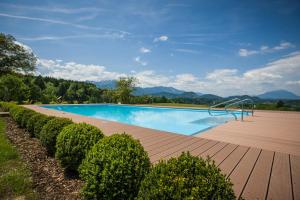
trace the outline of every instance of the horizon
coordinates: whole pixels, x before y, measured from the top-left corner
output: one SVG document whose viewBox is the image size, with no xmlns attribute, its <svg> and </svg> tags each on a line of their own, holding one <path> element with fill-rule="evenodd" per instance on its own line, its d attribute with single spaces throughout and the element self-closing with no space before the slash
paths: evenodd
<svg viewBox="0 0 300 200">
<path fill-rule="evenodd" d="M 84 81 L 95 81 L 114 80 L 124 76 L 133 76 L 138 79 L 140 87 L 152 87 L 159 86 L 172 87 L 180 90 L 214 94 L 220 96 L 247 95 L 258 95 L 269 91 L 285 89 L 300 96 L 300 28 L 300 2 L 292 0 L 287 1 L 282 0 L 274 2 L 251 1 L 247 2 L 221 1 L 217 4 L 209 1 L 128 1 L 124 2 L 110 1 L 91 1 L 87 2 L 75 1 L 71 3 L 58 1 L 37 2 L 33 1 L 1 1 L 0 6 L 0 21 L 2 28 L 1 32 L 13 35 L 20 44 L 33 51 L 38 57 L 36 74 L 59 78 Z"/>
</svg>

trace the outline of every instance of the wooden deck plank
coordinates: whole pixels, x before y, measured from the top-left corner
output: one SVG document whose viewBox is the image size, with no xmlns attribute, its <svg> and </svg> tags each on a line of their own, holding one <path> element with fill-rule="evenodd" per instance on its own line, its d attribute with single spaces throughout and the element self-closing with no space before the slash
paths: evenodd
<svg viewBox="0 0 300 200">
<path fill-rule="evenodd" d="M 291 168 L 292 182 L 294 198 L 296 200 L 300 200 L 300 189 L 299 191 L 300 185 L 300 156 L 290 155 Z"/>
<path fill-rule="evenodd" d="M 175 152 L 183 150 L 190 145 L 191 145 L 199 141 L 199 138 L 195 138 L 195 137 L 190 140 L 186 141 L 185 141 L 182 143 L 178 145 L 172 146 L 168 149 L 164 151 L 154 154 L 149 154 L 150 157 L 154 160 L 155 160 L 165 157 L 174 153 Z"/>
<path fill-rule="evenodd" d="M 270 176 L 272 165 L 273 160 L 274 152 L 265 150 L 262 150 L 262 151 L 251 174 L 248 181 L 242 194 L 242 198 L 246 199 L 247 200 L 255 199 L 260 200 L 265 199 L 267 193 Z"/>
<path fill-rule="evenodd" d="M 164 157 L 158 158 L 150 158 L 153 163 L 154 161 L 154 163 L 160 160 L 161 159 L 165 160 L 170 158 L 173 157 L 178 157 L 182 152 L 186 152 L 189 151 L 189 152 L 200 146 L 204 145 L 212 140 L 200 139 L 202 140 L 197 141 L 197 142 L 192 144 L 188 146 L 184 149 L 176 150 L 178 151 L 174 152 L 171 154 Z"/>
<path fill-rule="evenodd" d="M 293 199 L 291 182 L 290 167 L 289 160 L 289 156 L 288 154 L 280 153 L 276 152 L 275 154 L 274 161 L 272 169 L 272 173 L 270 178 L 270 182 L 269 186 L 267 199 L 277 200 L 288 200 Z"/>
<path fill-rule="evenodd" d="M 191 154 L 195 156 L 199 156 L 199 155 L 212 147 L 218 143 L 220 142 L 211 140 L 210 142 L 206 143 L 206 144 L 199 147 L 190 152 Z"/>
<path fill-rule="evenodd" d="M 217 153 L 223 149 L 227 144 L 228 146 L 228 143 L 220 142 L 214 146 L 206 151 L 200 154 L 201 157 L 203 158 L 212 157 Z"/>
<path fill-rule="evenodd" d="M 171 148 L 176 147 L 181 144 L 186 142 L 189 141 L 193 140 L 193 138 L 191 137 L 183 137 L 185 138 L 181 138 L 174 141 L 170 143 L 163 145 L 157 146 L 154 148 L 148 151 L 148 154 L 150 157 L 156 154 L 160 153 L 164 151 L 166 151 Z"/>
<path fill-rule="evenodd" d="M 237 166 L 230 175 L 229 177 L 234 184 L 233 188 L 236 195 L 239 200 L 239 198 L 245 185 L 246 184 L 254 166 L 261 151 L 260 149 L 254 148 L 250 148 L 248 152 L 245 155 Z"/>
<path fill-rule="evenodd" d="M 228 145 L 221 151 L 216 154 L 212 157 L 215 162 L 215 163 L 217 166 L 228 156 L 238 147 L 238 145 L 230 144 Z"/>
<path fill-rule="evenodd" d="M 249 147 L 240 146 L 234 150 L 218 167 L 222 170 L 222 172 L 228 176 L 230 175 L 232 171 L 237 165 L 240 161 L 241 159 L 249 149 Z"/>
</svg>

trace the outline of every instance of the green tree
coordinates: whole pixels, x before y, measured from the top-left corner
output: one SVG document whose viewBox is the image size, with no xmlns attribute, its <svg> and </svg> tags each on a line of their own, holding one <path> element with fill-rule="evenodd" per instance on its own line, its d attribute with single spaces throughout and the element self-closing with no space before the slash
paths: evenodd
<svg viewBox="0 0 300 200">
<path fill-rule="evenodd" d="M 35 85 L 39 86 L 41 90 L 44 90 L 46 87 L 46 85 L 44 81 L 42 76 L 40 75 L 36 77 L 33 82 Z"/>
<path fill-rule="evenodd" d="M 121 78 L 118 80 L 116 85 L 117 85 L 116 91 L 118 98 L 118 100 L 122 103 L 130 103 L 130 100 L 131 94 L 134 90 L 134 88 L 136 84 L 137 81 L 136 78 L 132 77 L 127 77 L 129 78 Z"/>
<path fill-rule="evenodd" d="M 25 100 L 26 98 L 26 91 L 27 89 L 25 85 L 22 81 L 22 79 L 21 79 L 16 76 L 8 74 L 9 75 L 2 76 L 0 79 L 0 99 L 4 101 L 16 101 L 21 102 Z"/>
<path fill-rule="evenodd" d="M 34 71 L 36 66 L 36 56 L 28 49 L 21 44 L 17 42 L 13 36 L 0 33 L 0 74 L 2 73 L 23 71 L 26 72 Z"/>
</svg>

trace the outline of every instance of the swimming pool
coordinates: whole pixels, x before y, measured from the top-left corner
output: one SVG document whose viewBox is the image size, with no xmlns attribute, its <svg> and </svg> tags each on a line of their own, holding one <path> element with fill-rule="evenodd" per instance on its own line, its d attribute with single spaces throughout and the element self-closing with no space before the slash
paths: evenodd
<svg viewBox="0 0 300 200">
<path fill-rule="evenodd" d="M 211 111 L 215 116 L 210 116 L 207 109 L 197 109 L 175 108 L 168 108 L 140 106 L 117 105 L 113 104 L 84 104 L 82 105 L 52 105 L 42 106 L 42 107 L 61 111 L 73 113 L 96 118 L 119 122 L 122 123 L 165 131 L 187 135 L 192 135 L 216 126 L 225 123 L 230 120 L 234 120 L 234 116 L 223 111 Z M 240 112 L 236 111 L 235 114 L 240 117 Z"/>
</svg>

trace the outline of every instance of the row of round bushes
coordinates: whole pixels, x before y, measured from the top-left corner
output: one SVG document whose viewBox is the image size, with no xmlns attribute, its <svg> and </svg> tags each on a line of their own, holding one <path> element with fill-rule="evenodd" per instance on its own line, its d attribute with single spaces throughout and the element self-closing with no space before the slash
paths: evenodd
<svg viewBox="0 0 300 200">
<path fill-rule="evenodd" d="M 0 102 L 2 109 L 10 112 L 14 120 L 18 123 L 20 127 L 25 128 L 29 132 L 31 136 L 39 138 L 41 142 L 46 148 L 50 156 L 54 155 L 59 162 L 67 171 L 78 173 L 85 183 L 82 189 L 82 194 L 85 199 L 176 199 L 236 199 L 232 188 L 232 184 L 209 159 L 207 160 L 192 156 L 188 153 L 184 153 L 177 158 L 172 158 L 167 161 L 160 161 L 157 165 L 151 166 L 149 158 L 139 141 L 126 134 L 115 134 L 106 138 L 99 129 L 93 126 L 83 123 L 75 124 L 71 120 L 63 118 L 51 117 L 44 115 L 14 104 L 8 103 Z"/>
</svg>

